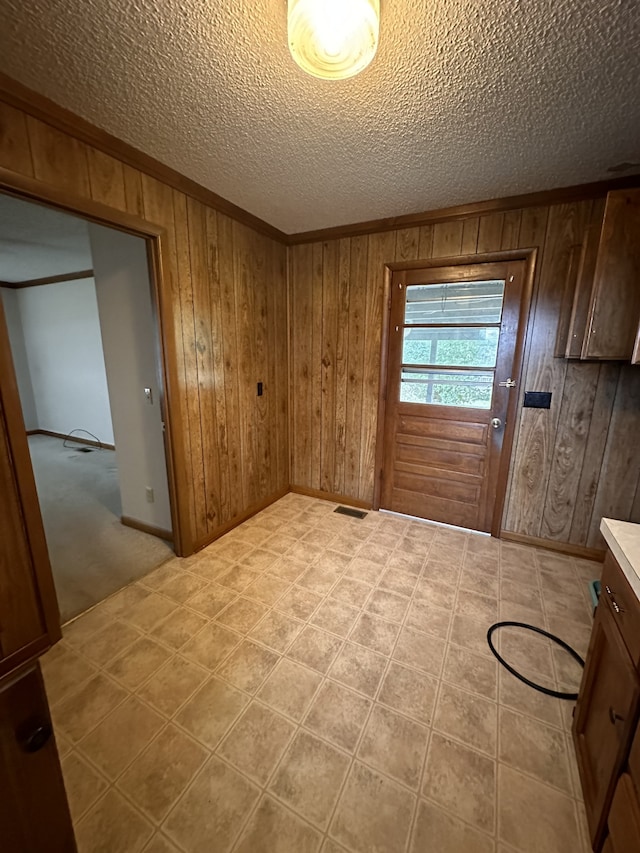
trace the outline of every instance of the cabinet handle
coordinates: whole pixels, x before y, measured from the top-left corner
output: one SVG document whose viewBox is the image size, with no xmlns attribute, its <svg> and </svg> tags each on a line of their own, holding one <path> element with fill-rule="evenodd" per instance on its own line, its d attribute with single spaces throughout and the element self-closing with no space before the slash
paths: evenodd
<svg viewBox="0 0 640 853">
<path fill-rule="evenodd" d="M 611 707 L 609 709 L 609 718 L 612 725 L 616 725 L 617 722 L 623 722 L 625 718 L 620 715 Z"/>
<path fill-rule="evenodd" d="M 607 594 L 611 597 L 613 594 L 611 588 L 607 585 L 605 585 L 605 589 Z"/>
<path fill-rule="evenodd" d="M 616 599 L 612 599 L 612 606 L 616 614 L 624 613 L 624 611 L 615 600 Z"/>
</svg>

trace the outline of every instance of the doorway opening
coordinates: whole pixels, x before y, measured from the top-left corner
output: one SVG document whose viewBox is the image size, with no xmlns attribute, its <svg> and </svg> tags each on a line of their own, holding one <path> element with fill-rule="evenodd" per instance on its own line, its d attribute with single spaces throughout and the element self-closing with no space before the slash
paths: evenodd
<svg viewBox="0 0 640 853">
<path fill-rule="evenodd" d="M 490 256 L 398 265 L 389 269 L 387 311 L 383 342 L 377 461 L 378 479 L 375 505 L 382 509 L 499 536 L 514 429 L 525 331 L 531 293 L 535 251 Z"/>
<path fill-rule="evenodd" d="M 0 295 L 5 317 L 0 319 L 0 334 L 8 336 L 12 362 L 1 366 L 14 374 L 46 538 L 62 623 L 69 620 L 173 556 L 174 527 L 170 471 L 165 446 L 161 350 L 146 239 L 49 207 L 4 194 L 0 195 Z"/>
</svg>

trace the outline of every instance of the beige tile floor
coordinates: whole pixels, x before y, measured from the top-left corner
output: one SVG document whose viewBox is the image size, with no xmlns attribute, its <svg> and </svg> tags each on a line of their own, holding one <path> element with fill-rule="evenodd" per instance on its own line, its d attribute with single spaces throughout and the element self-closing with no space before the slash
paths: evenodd
<svg viewBox="0 0 640 853">
<path fill-rule="evenodd" d="M 375 512 L 360 521 L 335 514 L 333 504 L 290 494 L 194 557 L 170 562 L 70 624 L 43 666 L 80 853 L 170 853 L 340 853 L 583 853 L 589 849 L 570 732 L 572 704 L 531 691 L 499 667 L 486 646 L 486 629 L 496 618 L 523 620 L 555 631 L 585 654 L 591 621 L 586 582 L 598 574 L 599 565 Z M 498 642 L 507 658 L 542 683 L 575 687 L 580 674 L 576 666 L 537 636 L 505 631 Z"/>
</svg>

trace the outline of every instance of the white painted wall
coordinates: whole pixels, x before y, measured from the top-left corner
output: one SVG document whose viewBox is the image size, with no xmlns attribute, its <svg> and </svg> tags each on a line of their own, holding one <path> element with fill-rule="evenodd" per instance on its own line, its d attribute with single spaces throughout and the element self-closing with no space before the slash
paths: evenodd
<svg viewBox="0 0 640 853">
<path fill-rule="evenodd" d="M 172 529 L 163 433 L 160 408 L 156 352 L 156 332 L 152 309 L 151 294 L 145 240 L 91 223 L 89 229 L 101 330 L 114 431 L 123 514 L 146 524 L 168 530 Z M 145 487 L 154 489 L 155 503 L 147 503 Z M 153 405 L 146 403 L 144 387 L 152 388 Z"/>
<path fill-rule="evenodd" d="M 65 434 L 75 429 L 87 430 L 104 443 L 113 445 L 114 441 L 94 279 L 87 279 L 26 288 L 16 291 L 37 418 L 37 428 Z"/>
<path fill-rule="evenodd" d="M 26 431 L 39 429 L 33 390 L 29 368 L 18 299 L 18 290 L 6 288 L 0 288 L 0 295 L 2 299 L 18 387 Z"/>
</svg>

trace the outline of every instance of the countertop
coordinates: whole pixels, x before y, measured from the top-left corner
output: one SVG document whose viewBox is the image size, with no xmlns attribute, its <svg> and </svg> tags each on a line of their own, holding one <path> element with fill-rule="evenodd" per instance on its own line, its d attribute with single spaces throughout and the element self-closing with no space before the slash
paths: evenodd
<svg viewBox="0 0 640 853">
<path fill-rule="evenodd" d="M 622 569 L 628 581 L 640 601 L 640 524 L 606 518 L 602 518 L 600 530 L 606 542 Z"/>
</svg>

